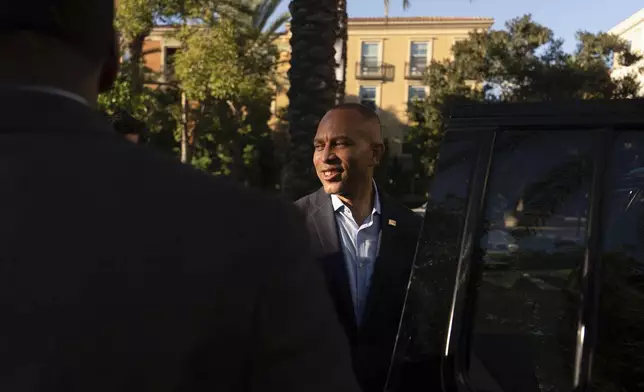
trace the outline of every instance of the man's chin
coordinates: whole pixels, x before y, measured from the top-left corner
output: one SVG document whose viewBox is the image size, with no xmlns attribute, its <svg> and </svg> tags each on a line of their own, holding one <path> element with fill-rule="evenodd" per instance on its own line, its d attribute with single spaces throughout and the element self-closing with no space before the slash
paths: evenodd
<svg viewBox="0 0 644 392">
<path fill-rule="evenodd" d="M 332 183 L 323 183 L 323 188 L 325 192 L 326 193 L 331 195 L 332 194 L 337 194 L 341 193 L 342 189 L 342 184 L 339 182 L 336 183 L 334 182 Z"/>
</svg>

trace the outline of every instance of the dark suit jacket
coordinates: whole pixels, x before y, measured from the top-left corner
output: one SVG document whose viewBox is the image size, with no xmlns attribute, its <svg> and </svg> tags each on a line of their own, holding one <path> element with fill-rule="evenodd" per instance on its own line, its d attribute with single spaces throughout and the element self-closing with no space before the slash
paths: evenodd
<svg viewBox="0 0 644 392">
<path fill-rule="evenodd" d="M 357 391 L 351 368 L 349 348 L 324 285 L 323 275 L 311 257 L 304 223 L 295 207 L 196 171 L 171 159 L 126 141 L 113 131 L 101 116 L 79 103 L 53 94 L 2 91 L 0 95 L 0 323 L 0 391 L 112 392 L 117 391 L 267 391 L 318 392 Z"/>
<path fill-rule="evenodd" d="M 380 251 L 376 264 L 361 326 L 357 327 L 344 258 L 330 197 L 322 189 L 297 201 L 296 204 L 306 215 L 314 254 L 325 272 L 328 287 L 335 304 L 337 313 L 351 344 L 355 371 L 364 392 L 379 392 L 383 390 L 397 333 L 421 224 L 421 218 L 383 193 L 379 191 L 381 203 L 381 236 Z M 389 220 L 395 220 L 395 226 L 389 224 Z"/>
</svg>

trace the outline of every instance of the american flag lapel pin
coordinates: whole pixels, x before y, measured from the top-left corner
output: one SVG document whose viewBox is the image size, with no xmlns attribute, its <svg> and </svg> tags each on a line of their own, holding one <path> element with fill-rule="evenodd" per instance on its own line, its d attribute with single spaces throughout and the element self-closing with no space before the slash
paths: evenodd
<svg viewBox="0 0 644 392">
<path fill-rule="evenodd" d="M 396 227 L 397 222 L 395 220 L 391 219 L 390 220 L 389 218 L 388 223 L 391 226 Z"/>
</svg>

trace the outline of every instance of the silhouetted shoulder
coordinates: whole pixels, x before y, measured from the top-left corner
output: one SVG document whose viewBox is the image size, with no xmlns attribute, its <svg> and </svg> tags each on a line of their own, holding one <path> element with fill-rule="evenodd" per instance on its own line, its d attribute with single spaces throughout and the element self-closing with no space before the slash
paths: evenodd
<svg viewBox="0 0 644 392">
<path fill-rule="evenodd" d="M 127 189 L 130 196 L 142 201 L 135 215 L 157 230 L 166 230 L 161 235 L 166 236 L 170 231 L 182 238 L 183 243 L 205 252 L 204 246 L 213 248 L 213 256 L 228 255 L 237 259 L 244 258 L 264 269 L 260 255 L 270 256 L 280 243 L 285 244 L 300 231 L 298 225 L 303 223 L 301 215 L 291 203 L 262 191 L 246 188 L 229 178 L 214 176 L 196 169 L 152 148 L 138 146 L 115 137 L 112 147 L 96 148 L 92 156 L 83 160 L 88 166 L 94 162 L 98 163 L 91 169 L 95 178 L 114 177 L 113 189 Z M 274 265 L 283 264 L 285 260 L 277 260 Z"/>
</svg>

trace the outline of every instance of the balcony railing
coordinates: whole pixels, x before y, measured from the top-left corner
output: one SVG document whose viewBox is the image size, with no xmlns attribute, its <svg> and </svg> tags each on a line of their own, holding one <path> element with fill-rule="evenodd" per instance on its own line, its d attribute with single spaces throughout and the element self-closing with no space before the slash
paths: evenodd
<svg viewBox="0 0 644 392">
<path fill-rule="evenodd" d="M 410 63 L 408 61 L 405 65 L 405 79 L 418 80 L 422 79 L 424 74 L 427 69 L 427 64 Z"/>
<path fill-rule="evenodd" d="M 368 80 L 393 80 L 394 76 L 394 66 L 390 64 L 381 63 L 377 64 L 356 62 L 356 75 L 357 79 Z"/>
</svg>

